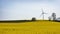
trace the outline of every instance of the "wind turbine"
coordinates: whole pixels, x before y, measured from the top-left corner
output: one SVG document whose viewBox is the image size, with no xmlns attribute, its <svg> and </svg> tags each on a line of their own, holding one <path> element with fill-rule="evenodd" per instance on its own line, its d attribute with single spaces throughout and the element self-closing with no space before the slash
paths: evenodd
<svg viewBox="0 0 60 34">
<path fill-rule="evenodd" d="M 42 12 L 41 15 L 44 21 L 44 14 L 48 14 L 44 12 L 42 8 Z"/>
</svg>

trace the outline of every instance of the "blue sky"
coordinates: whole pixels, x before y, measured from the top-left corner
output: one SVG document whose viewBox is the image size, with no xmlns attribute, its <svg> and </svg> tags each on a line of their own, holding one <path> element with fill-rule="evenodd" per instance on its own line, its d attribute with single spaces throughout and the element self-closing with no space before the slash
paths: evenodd
<svg viewBox="0 0 60 34">
<path fill-rule="evenodd" d="M 42 8 L 44 12 L 49 13 L 45 15 L 45 19 L 48 19 L 49 15 L 50 17 L 52 13 L 55 12 L 58 18 L 59 17 L 60 17 L 59 13 L 60 15 L 60 0 L 0 0 L 1 4 L 0 2 L 0 7 L 1 11 L 0 12 L 0 17 L 1 15 L 0 19 L 5 20 L 17 20 L 15 19 L 19 20 L 20 18 L 20 20 L 27 19 L 31 19 L 32 17 L 36 17 L 38 19 L 42 19 L 42 16 L 40 17 L 42 11 L 41 8 Z"/>
</svg>

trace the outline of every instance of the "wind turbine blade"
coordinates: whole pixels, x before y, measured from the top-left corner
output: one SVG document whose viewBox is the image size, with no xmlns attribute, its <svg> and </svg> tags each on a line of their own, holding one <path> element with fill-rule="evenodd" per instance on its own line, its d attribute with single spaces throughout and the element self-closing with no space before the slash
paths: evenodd
<svg viewBox="0 0 60 34">
<path fill-rule="evenodd" d="M 43 10 L 42 8 L 42 13 L 44 13 Z"/>
<path fill-rule="evenodd" d="M 40 15 L 40 16 L 41 17 L 43 14 Z"/>
<path fill-rule="evenodd" d="M 44 14 L 49 14 L 45 12 L 44 12 Z"/>
</svg>

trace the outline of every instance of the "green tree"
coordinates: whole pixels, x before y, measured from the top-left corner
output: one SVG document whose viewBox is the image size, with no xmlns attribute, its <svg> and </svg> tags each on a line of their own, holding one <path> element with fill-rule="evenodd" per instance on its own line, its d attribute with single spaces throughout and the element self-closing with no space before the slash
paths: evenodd
<svg viewBox="0 0 60 34">
<path fill-rule="evenodd" d="M 36 18 L 34 17 L 33 16 L 32 21 L 36 21 Z"/>
<path fill-rule="evenodd" d="M 52 13 L 53 22 L 56 18 L 56 13 Z"/>
</svg>

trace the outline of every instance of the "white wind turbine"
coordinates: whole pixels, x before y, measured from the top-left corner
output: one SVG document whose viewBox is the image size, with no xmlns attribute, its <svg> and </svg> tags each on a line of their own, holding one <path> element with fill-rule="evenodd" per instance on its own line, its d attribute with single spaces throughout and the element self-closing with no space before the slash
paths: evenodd
<svg viewBox="0 0 60 34">
<path fill-rule="evenodd" d="M 42 12 L 40 16 L 41 18 L 41 15 L 43 20 L 44 20 L 45 14 L 48 14 L 44 12 L 42 8 Z"/>
</svg>

